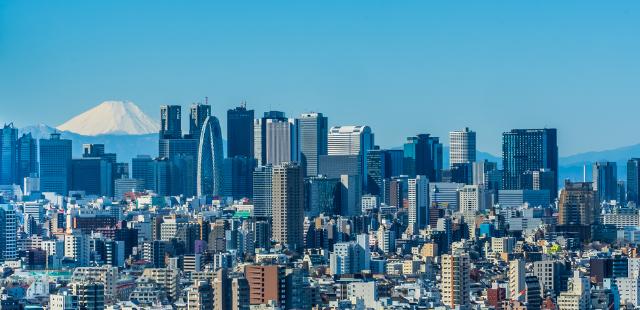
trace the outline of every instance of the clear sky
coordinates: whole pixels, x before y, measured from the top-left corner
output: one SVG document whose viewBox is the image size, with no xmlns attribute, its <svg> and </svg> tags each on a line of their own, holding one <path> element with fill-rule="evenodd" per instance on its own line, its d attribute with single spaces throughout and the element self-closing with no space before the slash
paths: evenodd
<svg viewBox="0 0 640 310">
<path fill-rule="evenodd" d="M 104 100 L 131 100 L 157 120 L 161 103 L 188 105 L 207 96 L 217 115 L 245 100 L 258 113 L 271 109 L 283 110 L 290 116 L 311 110 L 326 113 L 331 124 L 369 124 L 373 129 L 378 143 L 384 147 L 400 145 L 406 136 L 426 132 L 446 138 L 448 131 L 467 126 L 478 132 L 478 149 L 500 154 L 500 133 L 511 128 L 558 127 L 561 155 L 640 143 L 640 1 L 314 1 L 230 1 L 223 3 L 176 1 L 0 1 L 0 121 L 13 121 L 19 126 L 42 123 L 55 126 Z"/>
</svg>

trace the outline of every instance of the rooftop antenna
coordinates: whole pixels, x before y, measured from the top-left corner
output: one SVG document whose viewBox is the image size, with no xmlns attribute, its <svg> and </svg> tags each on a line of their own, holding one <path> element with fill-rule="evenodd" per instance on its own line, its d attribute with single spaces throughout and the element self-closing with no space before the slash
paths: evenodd
<svg viewBox="0 0 640 310">
<path fill-rule="evenodd" d="M 586 163 L 584 163 L 583 168 L 583 182 L 586 182 L 586 165 L 587 167 Z"/>
<path fill-rule="evenodd" d="M 205 104 L 208 105 L 208 96 L 205 96 Z"/>
</svg>

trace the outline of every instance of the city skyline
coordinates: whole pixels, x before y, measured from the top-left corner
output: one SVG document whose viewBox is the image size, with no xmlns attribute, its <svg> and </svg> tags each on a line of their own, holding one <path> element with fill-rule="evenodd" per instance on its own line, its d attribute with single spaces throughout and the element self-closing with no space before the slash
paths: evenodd
<svg viewBox="0 0 640 310">
<path fill-rule="evenodd" d="M 165 104 L 187 105 L 208 95 L 217 117 L 244 100 L 255 111 L 281 110 L 291 117 L 312 110 L 329 116 L 330 125 L 367 124 L 377 132 L 378 142 L 385 147 L 397 146 L 407 136 L 424 131 L 443 138 L 450 131 L 468 127 L 478 132 L 478 149 L 499 155 L 499 135 L 511 128 L 557 128 L 561 155 L 609 149 L 640 143 L 630 133 L 640 130 L 631 113 L 595 113 L 602 107 L 614 106 L 623 112 L 637 110 L 635 82 L 640 72 L 637 56 L 640 46 L 633 38 L 638 25 L 637 3 L 625 2 L 616 7 L 575 1 L 554 5 L 553 10 L 537 4 L 469 4 L 460 8 L 445 4 L 408 3 L 397 6 L 330 3 L 326 7 L 310 4 L 266 7 L 259 4 L 229 5 L 196 4 L 187 8 L 161 3 L 144 17 L 132 18 L 146 5 L 113 3 L 107 8 L 99 4 L 77 3 L 73 8 L 46 4 L 36 8 L 27 2 L 2 3 L 3 25 L 0 35 L 0 66 L 15 74 L 0 74 L 0 91 L 3 104 L 0 121 L 14 121 L 19 128 L 41 122 L 55 127 L 70 117 L 106 99 L 132 100 L 156 120 L 155 107 Z M 593 126 L 612 122 L 618 126 Z M 390 125 L 402 121 L 403 126 Z"/>
</svg>

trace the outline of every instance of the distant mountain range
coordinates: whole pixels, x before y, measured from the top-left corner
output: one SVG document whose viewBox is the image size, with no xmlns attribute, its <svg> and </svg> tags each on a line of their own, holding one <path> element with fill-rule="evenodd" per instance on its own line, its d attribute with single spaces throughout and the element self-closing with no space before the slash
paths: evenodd
<svg viewBox="0 0 640 310">
<path fill-rule="evenodd" d="M 575 181 L 579 181 L 583 180 L 584 168 L 586 164 L 586 178 L 589 182 L 592 177 L 592 171 L 591 167 L 593 163 L 600 161 L 609 161 L 616 162 L 618 170 L 618 180 L 626 180 L 626 164 L 629 159 L 635 157 L 640 157 L 640 143 L 639 144 L 601 151 L 593 151 L 576 154 L 559 158 L 559 184 L 562 185 L 562 180 L 569 179 Z M 486 159 L 490 161 L 497 162 L 500 167 L 502 164 L 502 158 L 487 152 L 477 151 L 477 159 L 482 160 Z M 444 156 L 444 166 L 449 167 L 448 156 L 449 148 L 445 146 L 443 150 Z"/>
<path fill-rule="evenodd" d="M 73 141 L 72 151 L 73 157 L 81 157 L 82 153 L 82 144 L 91 143 L 101 143 L 105 145 L 105 151 L 111 153 L 116 153 L 118 162 L 126 162 L 131 163 L 131 158 L 141 154 L 157 156 L 158 152 L 158 133 L 138 135 L 106 134 L 93 136 L 83 135 L 67 131 L 61 131 L 47 125 L 41 124 L 40 125 L 28 126 L 20 129 L 21 134 L 30 132 L 34 138 L 39 139 L 41 138 L 48 139 L 51 133 L 55 131 L 61 132 L 61 137 L 65 139 L 69 139 Z"/>
</svg>

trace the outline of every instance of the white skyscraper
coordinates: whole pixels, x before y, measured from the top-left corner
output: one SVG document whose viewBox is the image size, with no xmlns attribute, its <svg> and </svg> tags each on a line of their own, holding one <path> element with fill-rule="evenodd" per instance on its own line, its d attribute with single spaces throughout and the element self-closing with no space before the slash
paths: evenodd
<svg viewBox="0 0 640 310">
<path fill-rule="evenodd" d="M 369 126 L 335 126 L 330 128 L 328 136 L 328 155 L 357 155 L 361 156 L 362 174 L 361 178 L 366 189 L 367 181 L 367 170 L 366 155 L 367 151 L 373 149 L 374 145 L 374 135 Z"/>
<path fill-rule="evenodd" d="M 450 162 L 450 166 L 452 167 L 456 164 L 470 163 L 476 161 L 476 134 L 474 131 L 470 131 L 468 127 L 461 131 L 453 131 L 449 133 L 450 143 L 450 150 L 449 154 Z"/>
<path fill-rule="evenodd" d="M 408 190 L 409 212 L 408 214 L 409 218 L 409 224 L 410 228 L 414 234 L 418 232 L 418 230 L 426 227 L 428 222 L 429 190 L 429 184 L 427 176 L 419 176 L 408 180 Z"/>
</svg>

